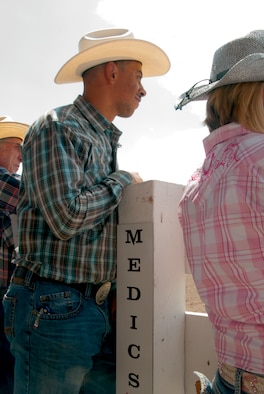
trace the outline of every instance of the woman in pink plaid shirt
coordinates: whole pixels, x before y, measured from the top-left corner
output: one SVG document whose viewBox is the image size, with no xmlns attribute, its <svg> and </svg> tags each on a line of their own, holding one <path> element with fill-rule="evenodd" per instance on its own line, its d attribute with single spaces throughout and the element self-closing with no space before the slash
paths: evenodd
<svg viewBox="0 0 264 394">
<path fill-rule="evenodd" d="M 194 173 L 189 181 L 179 205 L 179 218 L 182 226 L 186 251 L 191 270 L 200 296 L 205 304 L 213 328 L 216 353 L 218 358 L 218 368 L 212 383 L 200 373 L 202 393 L 227 394 L 236 393 L 264 393 L 264 30 L 258 30 L 224 45 L 215 52 L 209 83 L 195 85 L 181 96 L 181 100 L 176 109 L 180 109 L 193 100 L 207 99 L 207 107 L 205 123 L 211 134 L 204 139 L 205 159 L 203 165 Z"/>
</svg>

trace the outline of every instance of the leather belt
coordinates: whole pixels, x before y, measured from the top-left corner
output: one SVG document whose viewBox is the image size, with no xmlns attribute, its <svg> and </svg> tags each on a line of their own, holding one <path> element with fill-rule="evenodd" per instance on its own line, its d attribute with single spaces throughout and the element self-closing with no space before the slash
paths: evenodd
<svg viewBox="0 0 264 394">
<path fill-rule="evenodd" d="M 248 394 L 264 393 L 264 376 L 252 373 L 242 370 L 242 391 Z M 219 372 L 221 377 L 230 384 L 234 386 L 235 384 L 235 377 L 237 369 L 236 367 L 223 363 L 218 363 Z"/>
<path fill-rule="evenodd" d="M 26 276 L 30 273 L 29 278 L 29 285 L 35 282 L 47 282 L 65 285 L 70 287 L 80 292 L 85 297 L 88 295 L 93 298 L 94 298 L 97 304 L 100 305 L 105 301 L 111 289 L 111 283 L 110 281 L 98 284 L 86 283 L 66 283 L 58 281 L 48 278 L 42 277 L 31 271 L 27 268 L 23 266 L 16 266 L 11 279 L 11 282 L 21 285 L 25 283 Z"/>
</svg>

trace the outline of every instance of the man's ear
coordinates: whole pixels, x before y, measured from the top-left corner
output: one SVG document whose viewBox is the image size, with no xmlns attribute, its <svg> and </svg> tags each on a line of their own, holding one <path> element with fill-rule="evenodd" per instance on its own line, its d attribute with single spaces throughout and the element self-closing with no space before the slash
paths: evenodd
<svg viewBox="0 0 264 394">
<path fill-rule="evenodd" d="M 105 68 L 105 73 L 106 77 L 110 84 L 111 83 L 115 83 L 116 79 L 118 75 L 119 70 L 115 62 L 107 62 Z"/>
</svg>

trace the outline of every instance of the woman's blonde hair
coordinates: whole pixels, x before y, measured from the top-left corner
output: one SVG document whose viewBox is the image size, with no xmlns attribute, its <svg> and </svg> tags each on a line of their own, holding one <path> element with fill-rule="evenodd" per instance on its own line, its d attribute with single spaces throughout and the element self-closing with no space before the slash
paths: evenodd
<svg viewBox="0 0 264 394">
<path fill-rule="evenodd" d="M 206 112 L 206 118 L 204 122 L 208 127 L 210 132 L 228 123 L 235 122 L 253 131 L 257 132 L 264 133 L 264 107 L 263 103 L 264 99 L 264 82 L 247 82 L 245 83 L 241 83 L 220 87 L 210 93 L 207 101 Z"/>
</svg>

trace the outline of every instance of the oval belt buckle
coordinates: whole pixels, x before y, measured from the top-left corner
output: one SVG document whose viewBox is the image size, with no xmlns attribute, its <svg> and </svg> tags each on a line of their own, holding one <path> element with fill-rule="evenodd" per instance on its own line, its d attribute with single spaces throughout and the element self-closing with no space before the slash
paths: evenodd
<svg viewBox="0 0 264 394">
<path fill-rule="evenodd" d="M 96 304 L 99 305 L 103 304 L 103 303 L 107 297 L 110 291 L 111 287 L 111 282 L 106 282 L 101 285 L 101 286 L 97 291 L 95 297 Z"/>
</svg>

